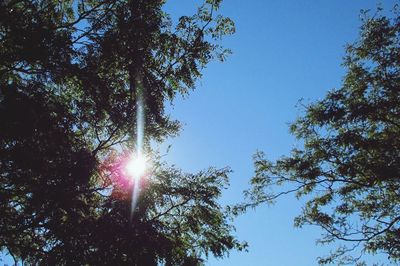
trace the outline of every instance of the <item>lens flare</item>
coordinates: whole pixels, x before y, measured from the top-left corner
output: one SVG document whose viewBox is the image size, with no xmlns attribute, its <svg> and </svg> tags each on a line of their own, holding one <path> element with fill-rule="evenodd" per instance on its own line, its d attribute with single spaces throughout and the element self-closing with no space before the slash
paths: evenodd
<svg viewBox="0 0 400 266">
<path fill-rule="evenodd" d="M 125 170 L 126 168 L 126 173 L 132 178 L 140 178 L 145 172 L 147 168 L 147 160 L 145 156 L 137 155 L 139 156 L 132 157 L 128 162 L 126 165 Z"/>
<path fill-rule="evenodd" d="M 139 181 L 141 177 L 145 174 L 147 161 L 145 156 L 143 156 L 144 131 L 145 123 L 144 93 L 144 89 L 142 82 L 142 76 L 139 72 L 135 79 L 136 93 L 136 136 L 137 140 L 136 145 L 136 157 L 127 164 L 126 169 L 128 173 L 133 179 L 133 186 L 131 206 L 131 212 L 130 219 L 131 221 L 136 208 L 141 190 Z"/>
</svg>

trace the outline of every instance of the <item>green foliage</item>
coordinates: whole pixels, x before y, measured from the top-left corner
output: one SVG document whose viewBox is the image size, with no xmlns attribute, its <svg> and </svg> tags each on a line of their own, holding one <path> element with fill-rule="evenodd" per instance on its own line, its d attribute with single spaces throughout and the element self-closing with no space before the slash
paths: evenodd
<svg viewBox="0 0 400 266">
<path fill-rule="evenodd" d="M 251 203 L 236 207 L 237 211 L 266 202 L 272 202 L 281 195 L 293 192 L 307 201 L 300 216 L 295 219 L 295 226 L 309 224 L 321 226 L 325 233 L 319 243 L 328 243 L 342 239 L 345 244 L 325 258 L 320 258 L 319 263 L 352 263 L 360 262 L 364 253 L 386 253 L 389 262 L 399 262 L 400 258 L 400 87 L 400 17 L 395 9 L 393 18 L 377 14 L 371 18 L 366 11 L 363 15 L 360 40 L 347 47 L 347 53 L 343 65 L 348 69 L 341 88 L 330 91 L 324 99 L 305 106 L 305 114 L 292 124 L 290 130 L 301 142 L 301 148 L 294 149 L 290 156 L 284 157 L 274 162 L 268 161 L 263 153 L 257 153 L 254 158 L 256 174 L 252 181 L 253 188 L 246 192 Z M 278 189 L 282 185 L 284 189 Z"/>
<path fill-rule="evenodd" d="M 234 26 L 231 20 L 215 14 L 221 1 L 206 1 L 195 16 L 181 18 L 175 28 L 167 14 L 162 11 L 163 1 L 151 0 L 121 1 L 114 0 L 92 1 L 55 1 L 49 0 L 27 1 L 9 0 L 0 2 L 0 234 L 0 249 L 9 252 L 15 260 L 32 264 L 61 265 L 200 265 L 208 255 L 222 257 L 230 250 L 244 247 L 232 234 L 231 218 L 216 201 L 227 184 L 227 169 L 213 169 L 195 174 L 186 174 L 155 160 L 152 176 L 148 178 L 134 214 L 130 220 L 130 189 L 123 190 L 117 177 L 122 173 L 109 166 L 119 162 L 115 150 L 130 149 L 135 145 L 136 88 L 139 82 L 144 86 L 146 143 L 176 134 L 179 129 L 179 123 L 170 119 L 163 110 L 166 100 L 172 101 L 176 94 L 186 94 L 192 89 L 204 66 L 214 58 L 224 58 L 225 51 L 212 41 L 234 32 Z"/>
</svg>

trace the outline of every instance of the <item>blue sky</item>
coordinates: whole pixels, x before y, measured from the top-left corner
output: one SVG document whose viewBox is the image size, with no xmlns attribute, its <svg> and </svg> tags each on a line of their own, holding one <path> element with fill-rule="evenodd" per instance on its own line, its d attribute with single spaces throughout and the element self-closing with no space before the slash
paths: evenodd
<svg viewBox="0 0 400 266">
<path fill-rule="evenodd" d="M 274 159 L 289 152 L 296 144 L 294 138 L 288 133 L 288 123 L 294 120 L 301 113 L 295 106 L 300 97 L 309 102 L 323 97 L 328 90 L 340 86 L 341 80 L 345 72 L 341 65 L 345 44 L 356 40 L 358 32 L 360 9 L 376 8 L 377 1 L 355 0 L 300 0 L 225 0 L 222 4 L 221 13 L 232 18 L 236 24 L 237 33 L 223 40 L 224 45 L 234 51 L 225 63 L 212 63 L 203 71 L 204 76 L 199 82 L 197 88 L 185 99 L 177 99 L 170 111 L 171 115 L 185 124 L 184 129 L 179 136 L 167 142 L 173 145 L 166 159 L 187 171 L 194 172 L 211 166 L 220 167 L 230 166 L 234 172 L 231 175 L 231 187 L 224 194 L 222 203 L 233 203 L 243 200 L 242 191 L 248 187 L 248 182 L 253 173 L 252 156 L 257 150 L 265 151 L 270 159 Z M 316 257 L 327 254 L 329 248 L 314 245 L 321 232 L 318 228 L 308 227 L 297 229 L 293 227 L 293 218 L 300 212 L 301 204 L 293 196 L 283 197 L 275 206 L 262 206 L 239 217 L 235 223 L 238 238 L 249 242 L 249 252 L 233 252 L 229 257 L 222 260 L 210 259 L 207 265 L 298 266 L 316 265 Z M 175 16 L 192 14 L 199 0 L 170 0 L 165 9 Z M 388 9 L 397 1 L 381 1 L 384 8 Z"/>
<path fill-rule="evenodd" d="M 258 150 L 265 151 L 271 160 L 287 153 L 297 144 L 288 131 L 288 123 L 294 120 L 302 112 L 295 106 L 299 99 L 304 98 L 306 102 L 322 98 L 328 90 L 339 87 L 345 70 L 341 65 L 345 44 L 357 39 L 360 24 L 359 15 L 361 9 L 375 9 L 379 1 L 343 0 L 306 0 L 302 1 L 274 0 L 267 1 L 261 0 L 225 0 L 222 4 L 221 13 L 232 18 L 236 24 L 237 33 L 223 40 L 224 45 L 234 51 L 225 63 L 212 63 L 205 69 L 203 78 L 199 81 L 197 89 L 185 99 L 177 99 L 171 111 L 171 115 L 185 124 L 184 129 L 178 137 L 168 141 L 173 145 L 166 159 L 185 170 L 193 172 L 212 166 L 221 167 L 230 166 L 234 172 L 231 175 L 231 188 L 224 193 L 222 203 L 232 203 L 242 200 L 242 191 L 248 187 L 248 181 L 253 174 L 252 155 Z M 315 241 L 320 235 L 321 231 L 315 227 L 293 228 L 293 218 L 301 211 L 301 203 L 292 196 L 283 197 L 275 206 L 263 206 L 238 218 L 235 223 L 237 230 L 236 235 L 249 243 L 249 252 L 233 252 L 229 257 L 222 260 L 209 259 L 208 265 L 289 265 L 317 265 L 316 257 L 326 255 L 329 251 L 329 247 L 316 246 Z M 179 0 L 170 0 L 165 9 L 175 16 L 194 13 L 194 6 L 199 1 Z M 389 10 L 397 1 L 381 1 L 383 7 Z"/>
</svg>

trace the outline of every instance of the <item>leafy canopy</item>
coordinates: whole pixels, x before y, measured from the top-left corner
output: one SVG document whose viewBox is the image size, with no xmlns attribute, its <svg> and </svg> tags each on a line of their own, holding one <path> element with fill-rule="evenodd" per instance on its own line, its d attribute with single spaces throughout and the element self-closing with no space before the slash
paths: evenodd
<svg viewBox="0 0 400 266">
<path fill-rule="evenodd" d="M 320 258 L 318 263 L 361 263 L 363 254 L 368 253 L 373 254 L 382 253 L 387 254 L 388 261 L 397 263 L 400 259 L 400 66 L 400 18 L 396 9 L 391 17 L 384 16 L 379 13 L 371 17 L 364 11 L 359 41 L 347 46 L 347 53 L 343 64 L 347 70 L 342 87 L 330 91 L 325 98 L 305 106 L 305 114 L 291 125 L 290 130 L 300 141 L 301 148 L 294 149 L 291 154 L 274 162 L 267 160 L 262 151 L 254 156 L 256 173 L 251 181 L 253 188 L 246 193 L 250 200 L 248 205 L 238 206 L 239 210 L 249 206 L 255 206 L 265 202 L 270 203 L 282 195 L 295 192 L 298 197 L 304 197 L 306 202 L 300 216 L 295 219 L 295 225 L 300 227 L 308 224 L 320 226 L 325 231 L 319 243 L 329 243 L 339 240 L 341 244 L 338 249 L 325 258 Z"/>
<path fill-rule="evenodd" d="M 214 58 L 224 59 L 227 52 L 214 42 L 223 36 L 234 32 L 234 25 L 230 19 L 217 14 L 220 0 L 206 0 L 195 15 L 181 17 L 175 24 L 162 9 L 165 0 L 137 0 L 67 1 L 41 0 L 29 1 L 7 0 L 0 3 L 0 249 L 7 252 L 17 261 L 33 264 L 62 265 L 199 265 L 209 255 L 222 257 L 230 250 L 245 247 L 232 234 L 231 218 L 216 201 L 227 184 L 228 169 L 211 169 L 195 174 L 189 174 L 164 164 L 155 155 L 151 175 L 142 180 L 143 192 L 130 222 L 130 194 L 133 186 L 124 188 L 119 165 L 123 150 L 133 150 L 135 143 L 138 87 L 142 86 L 145 105 L 145 147 L 150 154 L 149 142 L 176 134 L 179 129 L 178 121 L 171 120 L 164 110 L 165 101 L 172 101 L 177 94 L 186 94 L 192 89 L 204 66 Z"/>
</svg>

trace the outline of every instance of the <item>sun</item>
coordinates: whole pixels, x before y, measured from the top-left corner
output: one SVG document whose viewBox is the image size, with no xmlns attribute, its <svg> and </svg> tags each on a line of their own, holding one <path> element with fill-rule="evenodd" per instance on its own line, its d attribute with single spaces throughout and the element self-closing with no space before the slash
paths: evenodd
<svg viewBox="0 0 400 266">
<path fill-rule="evenodd" d="M 142 155 L 137 155 L 139 156 L 132 156 L 130 160 L 127 163 L 125 167 L 126 173 L 132 178 L 139 178 L 146 172 L 147 166 L 147 159 L 146 157 Z"/>
</svg>

